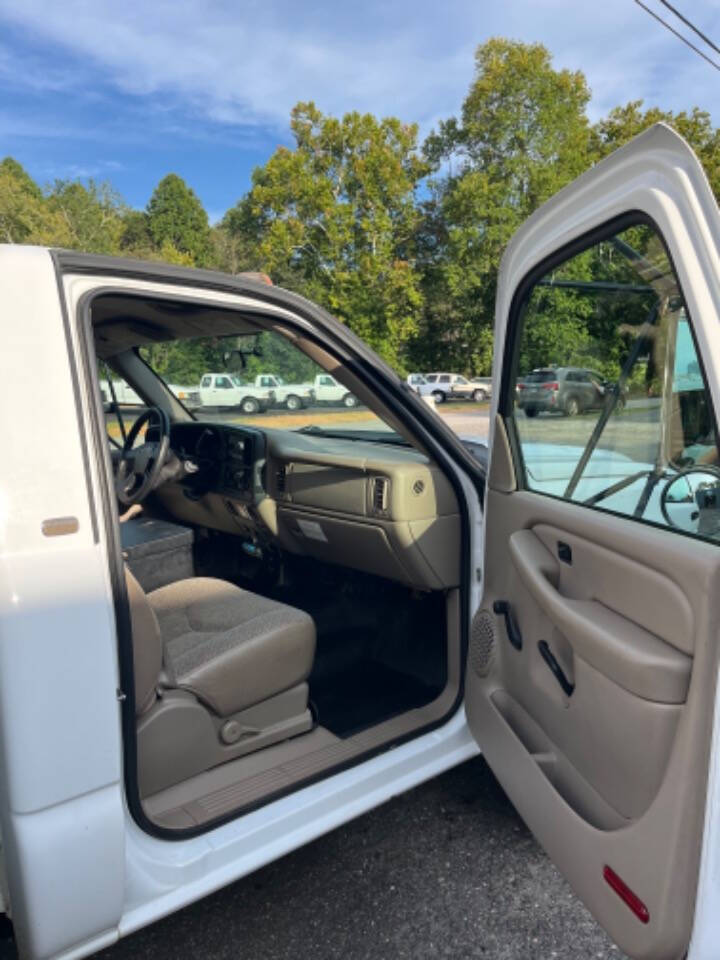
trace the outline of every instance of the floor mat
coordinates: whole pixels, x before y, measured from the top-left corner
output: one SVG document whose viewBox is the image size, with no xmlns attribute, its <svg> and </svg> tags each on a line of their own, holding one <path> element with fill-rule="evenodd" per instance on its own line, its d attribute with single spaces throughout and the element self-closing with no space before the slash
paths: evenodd
<svg viewBox="0 0 720 960">
<path fill-rule="evenodd" d="M 316 680 L 310 679 L 310 698 L 315 708 L 318 722 L 337 736 L 346 737 L 406 711 L 430 703 L 439 693 L 440 689 L 428 685 L 412 676 L 392 669 L 376 661 L 362 660 L 341 674 Z"/>
</svg>

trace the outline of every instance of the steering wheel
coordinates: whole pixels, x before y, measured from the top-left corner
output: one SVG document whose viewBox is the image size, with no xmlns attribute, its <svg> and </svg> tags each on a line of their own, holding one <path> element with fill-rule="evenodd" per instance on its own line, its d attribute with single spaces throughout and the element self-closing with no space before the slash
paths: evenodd
<svg viewBox="0 0 720 960">
<path fill-rule="evenodd" d="M 135 422 L 126 437 L 122 449 L 115 480 L 116 495 L 121 504 L 128 506 L 140 502 L 151 492 L 157 481 L 168 456 L 170 437 L 170 422 L 167 413 L 159 407 L 148 407 Z M 133 446 L 143 427 L 152 423 L 156 424 L 159 435 L 158 440 L 146 441 L 137 447 Z"/>
<path fill-rule="evenodd" d="M 668 479 L 661 490 L 660 497 L 660 506 L 663 517 L 668 526 L 674 527 L 678 527 L 671 517 L 667 508 L 668 502 L 673 502 L 668 499 L 672 485 L 682 478 L 694 474 L 709 475 L 717 479 L 718 485 L 720 485 L 720 468 L 710 464 L 694 464 L 691 466 L 680 470 Z M 689 500 L 693 500 L 693 491 L 688 481 L 688 488 Z"/>
</svg>

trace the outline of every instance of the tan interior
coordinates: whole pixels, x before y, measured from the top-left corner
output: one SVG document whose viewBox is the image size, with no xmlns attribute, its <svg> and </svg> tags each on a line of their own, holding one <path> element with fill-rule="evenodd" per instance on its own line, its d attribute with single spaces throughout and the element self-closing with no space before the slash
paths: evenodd
<svg viewBox="0 0 720 960">
<path fill-rule="evenodd" d="M 197 827 L 252 804 L 271 799 L 275 795 L 300 785 L 328 770 L 345 764 L 442 719 L 456 702 L 460 690 L 461 672 L 459 609 L 459 590 L 449 592 L 447 602 L 448 634 L 453 640 L 448 645 L 447 684 L 439 697 L 428 705 L 411 710 L 345 739 L 339 739 L 321 726 L 284 742 L 222 764 L 165 789 L 161 789 L 144 798 L 143 806 L 154 823 L 172 829 Z"/>
<path fill-rule="evenodd" d="M 92 307 L 97 353 L 152 403 L 168 411 L 173 430 L 171 446 L 178 465 L 193 458 L 198 435 L 192 420 L 132 348 L 180 337 L 223 336 L 266 329 L 281 334 L 333 375 L 411 445 L 403 446 L 305 433 L 221 422 L 201 422 L 199 432 L 215 434 L 218 471 L 200 490 L 183 482 L 189 474 L 171 471 L 142 507 L 147 518 L 188 526 L 205 553 L 203 562 L 213 573 L 174 581 L 146 592 L 128 575 L 135 669 L 138 782 L 143 809 L 155 825 L 171 829 L 196 828 L 260 802 L 442 720 L 459 700 L 461 676 L 460 582 L 461 516 L 450 481 L 377 398 L 334 357 L 278 320 L 276 314 L 243 316 L 224 307 L 104 294 Z M 361 669 L 388 671 L 370 724 L 361 710 L 342 721 L 342 702 L 326 724 L 335 676 L 342 678 L 344 655 Z M 367 618 L 343 601 L 334 607 L 332 592 L 353 598 L 357 591 L 368 610 L 380 601 L 366 590 L 388 595 L 401 622 L 399 645 L 378 620 L 366 631 Z M 284 604 L 253 588 L 240 590 L 232 581 L 247 583 L 237 560 L 245 543 L 279 571 L 263 588 L 275 597 L 294 597 Z M 240 436 L 253 445 L 252 488 L 231 485 L 245 461 L 230 452 Z M 313 600 L 296 585 L 297 562 L 320 572 Z M 395 704 L 394 676 L 420 690 Z M 418 624 L 418 615 L 402 611 L 411 606 L 431 613 L 414 636 L 407 624 Z M 424 645 L 437 651 L 430 669 L 413 648 Z M 318 669 L 316 638 L 333 638 Z M 332 581 L 327 603 L 322 595 L 322 576 Z M 315 701 L 323 681 L 326 713 Z M 321 629 L 306 611 L 312 608 L 325 622 Z M 372 681 L 364 698 L 372 704 Z"/>
<path fill-rule="evenodd" d="M 163 789 L 219 764 L 312 729 L 306 680 L 311 670 L 315 648 L 315 626 L 307 614 L 218 580 L 198 577 L 171 583 L 146 595 L 127 567 L 125 572 L 132 622 L 139 768 L 138 775 L 141 796 Z"/>
<path fill-rule="evenodd" d="M 510 450 L 502 421 L 498 419 L 487 505 L 486 576 L 482 609 L 476 614 L 466 684 L 466 707 L 470 726 L 482 743 L 487 759 L 522 816 L 596 917 L 626 953 L 637 958 L 679 958 L 687 948 L 694 908 L 718 650 L 717 635 L 720 612 L 720 554 L 715 546 L 618 516 L 515 488 Z M 613 869 L 649 909 L 649 923 L 642 923 L 602 878 L 605 865 Z M 504 617 L 493 612 L 496 601 L 506 601 L 523 642 L 520 651 L 510 644 Z M 567 696 L 543 659 L 538 644 L 544 640 L 574 691 Z M 571 564 L 559 559 L 559 543 L 571 548 Z"/>
<path fill-rule="evenodd" d="M 435 701 L 344 739 L 313 723 L 308 707 L 308 679 L 315 645 L 315 626 L 303 612 L 243 591 L 229 583 L 203 578 L 178 581 L 146 595 L 129 570 L 125 569 L 133 632 L 138 750 L 138 779 L 146 810 L 157 824 L 174 829 L 196 826 L 272 795 L 442 718 L 457 699 L 460 684 L 459 591 L 449 593 L 447 603 L 448 631 L 454 642 L 448 645 L 447 684 Z"/>
<path fill-rule="evenodd" d="M 460 519 L 456 498 L 447 478 L 422 454 L 412 449 L 380 447 L 369 443 L 335 441 L 330 449 L 322 439 L 287 431 L 267 430 L 266 496 L 248 512 L 231 498 L 211 492 L 196 501 L 187 500 L 178 484 L 167 483 L 157 490 L 157 497 L 173 516 L 192 524 L 233 533 L 257 530 L 278 540 L 285 550 L 396 580 L 427 591 L 457 587 L 460 581 L 459 557 Z"/>
</svg>

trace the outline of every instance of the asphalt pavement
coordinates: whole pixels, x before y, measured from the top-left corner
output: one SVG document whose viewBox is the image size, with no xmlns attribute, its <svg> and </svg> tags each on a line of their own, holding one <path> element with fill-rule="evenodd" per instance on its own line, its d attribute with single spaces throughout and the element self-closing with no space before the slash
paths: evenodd
<svg viewBox="0 0 720 960">
<path fill-rule="evenodd" d="M 513 809 L 482 758 L 476 758 L 394 800 L 238 882 L 98 954 L 96 960 L 184 960 L 189 957 L 210 960 L 426 960 L 437 958 L 497 960 L 577 960 L 622 957 L 548 860 Z"/>
</svg>

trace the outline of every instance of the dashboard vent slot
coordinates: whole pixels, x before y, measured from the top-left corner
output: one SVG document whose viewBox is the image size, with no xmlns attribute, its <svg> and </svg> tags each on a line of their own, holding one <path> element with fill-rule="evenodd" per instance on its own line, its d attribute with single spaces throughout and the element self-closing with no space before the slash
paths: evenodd
<svg viewBox="0 0 720 960">
<path fill-rule="evenodd" d="M 287 470 L 286 466 L 279 467 L 276 473 L 276 489 L 279 494 L 284 496 L 286 492 Z"/>
<path fill-rule="evenodd" d="M 387 477 L 378 476 L 373 478 L 372 499 L 374 513 L 386 513 L 388 504 L 388 494 L 389 482 Z"/>
</svg>

